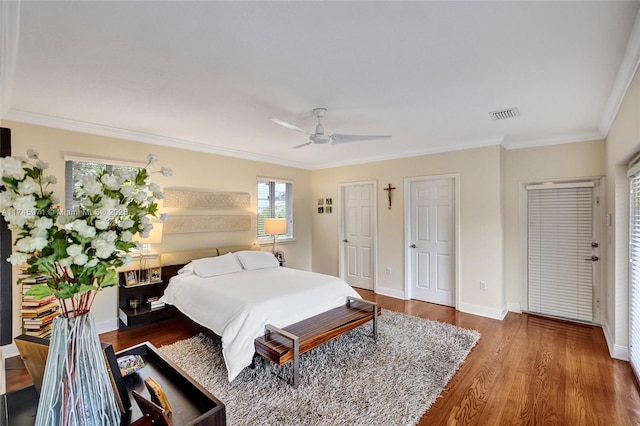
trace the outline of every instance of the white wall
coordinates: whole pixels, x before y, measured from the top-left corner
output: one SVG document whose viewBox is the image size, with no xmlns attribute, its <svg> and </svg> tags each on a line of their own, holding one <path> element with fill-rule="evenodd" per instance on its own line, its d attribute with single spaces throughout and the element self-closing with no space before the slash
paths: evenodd
<svg viewBox="0 0 640 426">
<path fill-rule="evenodd" d="M 505 312 L 503 252 L 502 164 L 502 148 L 497 146 L 465 150 L 314 171 L 312 175 L 312 195 L 308 210 L 313 213 L 316 209 L 315 198 L 334 198 L 334 214 L 313 214 L 313 271 L 338 275 L 338 264 L 339 184 L 366 181 L 377 181 L 378 253 L 377 266 L 378 290 L 383 293 L 396 294 L 404 290 L 404 205 L 403 182 L 406 177 L 427 176 L 455 173 L 460 174 L 460 231 L 459 242 L 460 274 L 459 278 L 461 310 L 493 317 L 501 317 Z M 397 188 L 393 193 L 393 208 L 388 210 L 387 193 L 382 189 L 390 183 Z M 479 284 L 480 280 L 488 282 L 488 291 L 480 291 Z M 394 271 L 390 277 L 384 274 L 388 266 Z"/>
<path fill-rule="evenodd" d="M 606 306 L 607 310 L 604 325 L 609 349 L 614 356 L 624 359 L 628 357 L 628 306 L 629 302 L 628 256 L 629 187 L 626 173 L 629 161 L 640 152 L 640 76 L 636 73 L 621 104 L 608 135 L 606 147 L 607 211 L 613 216 L 613 226 L 608 227 L 607 242 L 607 281 Z"/>
</svg>

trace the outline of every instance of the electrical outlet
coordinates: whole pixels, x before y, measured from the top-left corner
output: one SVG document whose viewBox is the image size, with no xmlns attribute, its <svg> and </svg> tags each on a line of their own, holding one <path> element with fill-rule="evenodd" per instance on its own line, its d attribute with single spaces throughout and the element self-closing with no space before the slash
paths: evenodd
<svg viewBox="0 0 640 426">
<path fill-rule="evenodd" d="M 387 268 L 386 266 L 386 275 L 388 276 L 392 275 L 392 268 L 388 266 Z"/>
<path fill-rule="evenodd" d="M 487 290 L 487 282 L 485 281 L 480 281 L 480 290 Z"/>
</svg>

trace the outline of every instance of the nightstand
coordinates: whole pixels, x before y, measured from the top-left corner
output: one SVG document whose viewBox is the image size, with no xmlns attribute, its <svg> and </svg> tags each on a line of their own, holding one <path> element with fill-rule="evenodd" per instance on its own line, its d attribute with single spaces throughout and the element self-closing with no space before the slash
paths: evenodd
<svg viewBox="0 0 640 426">
<path fill-rule="evenodd" d="M 174 308 L 169 305 L 157 308 L 153 308 L 147 303 L 147 299 L 155 297 L 161 297 L 168 284 L 162 281 L 141 283 L 126 285 L 126 277 L 127 271 L 119 273 L 120 282 L 118 290 L 119 326 L 119 330 L 125 330 L 142 325 L 146 325 L 171 318 L 175 315 Z M 137 306 L 131 303 L 132 299 L 137 301 Z"/>
</svg>

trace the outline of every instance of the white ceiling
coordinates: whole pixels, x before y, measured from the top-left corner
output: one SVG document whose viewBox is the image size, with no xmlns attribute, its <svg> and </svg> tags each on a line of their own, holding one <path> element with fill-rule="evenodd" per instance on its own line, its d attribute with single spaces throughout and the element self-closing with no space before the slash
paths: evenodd
<svg viewBox="0 0 640 426">
<path fill-rule="evenodd" d="M 634 27 L 640 3 L 608 1 L 525 2 L 335 2 L 39 2 L 2 3 L 2 110 L 3 118 L 273 162 L 311 169 L 497 144 L 512 148 L 604 138 L 638 62 L 640 39 Z M 267 119 L 274 116 L 313 132 L 315 107 L 326 107 L 325 128 L 328 133 L 391 134 L 393 139 L 340 145 L 314 145 L 294 150 L 289 147 L 308 141 L 304 134 L 286 129 Z M 517 106 L 522 116 L 502 121 L 491 121 L 488 112 Z"/>
</svg>

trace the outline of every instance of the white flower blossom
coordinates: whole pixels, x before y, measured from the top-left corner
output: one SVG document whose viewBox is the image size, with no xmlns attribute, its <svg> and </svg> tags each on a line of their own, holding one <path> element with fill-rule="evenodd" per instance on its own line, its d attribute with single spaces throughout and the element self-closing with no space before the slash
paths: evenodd
<svg viewBox="0 0 640 426">
<path fill-rule="evenodd" d="M 22 161 L 17 157 L 4 157 L 1 162 L 2 174 L 4 176 L 20 180 L 24 177 L 25 173 L 22 166 Z"/>
<path fill-rule="evenodd" d="M 120 235 L 120 239 L 125 242 L 131 242 L 132 240 L 133 234 L 129 231 L 122 231 Z"/>
<path fill-rule="evenodd" d="M 13 265 L 16 266 L 21 265 L 27 262 L 28 258 L 28 256 L 24 253 L 16 252 L 11 255 L 7 260 L 9 262 Z"/>
<path fill-rule="evenodd" d="M 41 160 L 38 160 L 36 163 L 37 168 L 44 170 L 48 168 L 49 167 L 48 163 L 45 162 Z"/>
<path fill-rule="evenodd" d="M 27 152 L 27 156 L 30 158 L 34 159 L 38 158 L 38 151 L 34 149 L 28 149 Z"/>
<path fill-rule="evenodd" d="M 53 221 L 51 218 L 45 217 L 40 217 L 34 221 L 34 225 L 36 228 L 45 229 L 45 230 L 50 229 L 53 225 Z"/>
<path fill-rule="evenodd" d="M 172 168 L 162 167 L 160 171 L 160 173 L 164 176 L 165 176 L 169 177 L 173 175 Z"/>
<path fill-rule="evenodd" d="M 135 187 L 132 185 L 125 185 L 120 188 L 120 193 L 127 199 L 131 198 L 133 195 L 133 194 Z"/>
<path fill-rule="evenodd" d="M 39 228 L 34 228 L 30 231 L 30 235 L 33 237 L 38 237 L 45 238 L 48 236 L 48 232 L 47 229 Z"/>
<path fill-rule="evenodd" d="M 45 178 L 46 183 L 55 184 L 57 183 L 57 178 L 55 176 L 51 175 L 50 175 Z"/>
<path fill-rule="evenodd" d="M 118 225 L 121 229 L 128 229 L 134 226 L 135 222 L 131 218 L 128 218 L 121 220 Z"/>
<path fill-rule="evenodd" d="M 33 237 L 31 241 L 30 247 L 32 251 L 39 251 L 46 247 L 48 243 L 47 239 L 43 237 L 37 236 L 39 237 Z"/>
<path fill-rule="evenodd" d="M 109 229 L 110 222 L 107 220 L 102 219 L 98 219 L 94 222 L 94 226 L 99 230 L 106 230 L 108 227 Z"/>
<path fill-rule="evenodd" d="M 81 254 L 83 250 L 82 246 L 78 244 L 74 244 L 67 247 L 66 251 L 69 256 L 73 257 L 77 256 Z"/>
<path fill-rule="evenodd" d="M 167 213 L 161 213 L 159 218 L 162 222 L 166 222 L 169 218 L 169 214 Z"/>
<path fill-rule="evenodd" d="M 97 181 L 94 176 L 83 176 L 81 179 L 83 187 L 88 196 L 92 196 L 97 195 L 102 193 L 102 186 Z"/>
<path fill-rule="evenodd" d="M 158 159 L 157 155 L 153 154 L 149 154 L 147 157 L 148 162 L 151 164 L 157 163 Z"/>
<path fill-rule="evenodd" d="M 118 234 L 114 231 L 109 231 L 100 235 L 99 239 L 100 238 L 108 242 L 114 242 L 117 240 Z"/>
<path fill-rule="evenodd" d="M 78 255 L 73 257 L 73 263 L 77 265 L 82 266 L 86 264 L 88 260 L 88 256 L 86 254 L 82 253 Z"/>
<path fill-rule="evenodd" d="M 161 191 L 161 189 L 159 185 L 155 183 L 151 183 L 148 187 L 148 190 L 153 193 L 153 192 L 157 192 Z"/>
<path fill-rule="evenodd" d="M 139 204 L 145 201 L 147 197 L 147 195 L 145 192 L 141 191 L 135 194 L 133 198 L 134 201 Z"/>
<path fill-rule="evenodd" d="M 36 201 L 34 196 L 31 194 L 24 196 L 18 196 L 14 201 L 13 206 L 17 215 L 26 218 L 31 218 L 35 217 L 36 213 Z"/>
<path fill-rule="evenodd" d="M 91 238 L 95 237 L 96 233 L 96 229 L 93 227 L 87 224 L 87 222 L 81 219 L 77 219 L 73 221 L 73 228 L 81 237 L 86 238 Z"/>
<path fill-rule="evenodd" d="M 85 265 L 87 267 L 92 267 L 96 266 L 99 262 L 99 259 L 97 258 L 92 258 L 92 259 L 88 261 Z"/>
<path fill-rule="evenodd" d="M 123 265 L 127 265 L 128 264 L 132 261 L 132 257 L 128 255 L 124 255 L 126 256 L 122 256 L 121 258 L 123 262 Z"/>
<path fill-rule="evenodd" d="M 4 191 L 6 192 L 0 192 L 0 209 L 5 209 L 12 206 L 15 198 L 15 196 L 12 192 L 8 192 Z"/>
<path fill-rule="evenodd" d="M 91 243 L 92 247 L 95 249 L 95 253 L 96 257 L 103 259 L 108 258 L 115 252 L 116 248 L 114 243 L 98 238 L 100 239 L 94 239 Z"/>
<path fill-rule="evenodd" d="M 115 175 L 105 174 L 100 178 L 100 180 L 108 189 L 113 190 L 118 190 L 120 187 L 120 183 Z"/>
<path fill-rule="evenodd" d="M 67 268 L 73 264 L 73 257 L 65 257 L 67 258 L 60 259 L 58 262 L 61 267 L 66 268 Z"/>
<path fill-rule="evenodd" d="M 18 187 L 18 191 L 23 194 L 27 195 L 29 194 L 33 194 L 37 189 L 36 183 L 32 180 L 31 181 L 30 179 L 19 182 Z"/>
<path fill-rule="evenodd" d="M 164 192 L 154 192 L 153 195 L 158 199 L 164 199 L 165 197 L 165 196 Z"/>
</svg>

